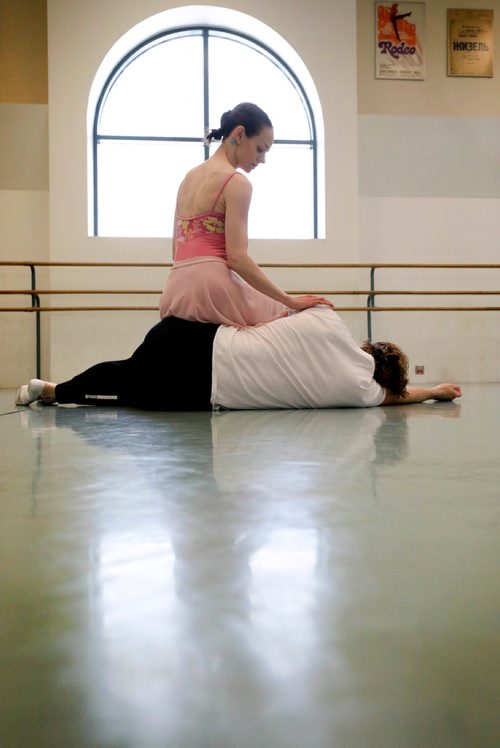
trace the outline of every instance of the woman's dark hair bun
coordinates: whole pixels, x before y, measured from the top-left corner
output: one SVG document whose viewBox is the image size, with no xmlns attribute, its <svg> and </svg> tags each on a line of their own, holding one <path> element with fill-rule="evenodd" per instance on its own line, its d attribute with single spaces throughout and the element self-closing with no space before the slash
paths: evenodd
<svg viewBox="0 0 500 748">
<path fill-rule="evenodd" d="M 210 143 L 213 140 L 220 140 L 226 138 L 234 129 L 240 125 L 244 126 L 246 137 L 252 137 L 260 133 L 264 127 L 272 127 L 271 121 L 267 114 L 254 103 L 244 102 L 239 104 L 231 110 L 224 112 L 221 118 L 219 129 L 210 130 L 206 136 L 206 141 Z"/>
<path fill-rule="evenodd" d="M 222 139 L 223 135 L 223 134 L 222 128 L 214 129 L 206 133 L 205 140 L 209 143 L 213 140 L 214 140 L 218 141 Z"/>
<path fill-rule="evenodd" d="M 225 125 L 227 126 L 230 119 L 232 110 L 228 110 L 222 114 L 220 122 L 221 122 L 221 128 L 219 129 L 224 129 Z"/>
</svg>

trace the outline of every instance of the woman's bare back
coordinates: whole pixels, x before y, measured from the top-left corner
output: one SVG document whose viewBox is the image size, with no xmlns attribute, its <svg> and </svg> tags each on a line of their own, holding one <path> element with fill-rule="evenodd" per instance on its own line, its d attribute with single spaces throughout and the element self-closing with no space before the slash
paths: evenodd
<svg viewBox="0 0 500 748">
<path fill-rule="evenodd" d="M 212 211 L 217 196 L 226 180 L 234 171 L 230 165 L 213 164 L 208 161 L 189 171 L 179 187 L 177 202 L 177 216 L 188 218 Z M 225 201 L 224 194 L 221 194 L 215 206 L 215 212 L 223 214 L 225 210 Z"/>
</svg>

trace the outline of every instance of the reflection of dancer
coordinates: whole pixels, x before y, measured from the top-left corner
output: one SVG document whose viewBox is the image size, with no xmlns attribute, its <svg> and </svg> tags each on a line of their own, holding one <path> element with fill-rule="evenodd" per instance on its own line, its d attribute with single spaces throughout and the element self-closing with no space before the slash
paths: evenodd
<svg viewBox="0 0 500 748">
<path fill-rule="evenodd" d="M 412 12 L 402 14 L 398 14 L 399 3 L 395 3 L 391 5 L 390 14 L 390 18 L 394 31 L 396 37 L 398 41 L 401 41 L 399 34 L 398 27 L 398 21 L 404 18 L 412 15 Z"/>
<path fill-rule="evenodd" d="M 16 404 L 27 405 L 38 399 L 61 403 L 98 404 L 107 399 L 117 404 L 167 410 L 206 410 L 211 408 L 248 409 L 358 407 L 421 402 L 427 399 L 452 400 L 461 394 L 458 385 L 446 384 L 431 388 L 408 388 L 408 358 L 398 347 L 390 343 L 381 343 L 357 345 L 347 327 L 335 312 L 323 305 L 260 326 L 240 329 L 167 317 L 150 330 L 144 341 L 128 360 L 97 364 L 68 382 L 56 385 L 35 379 L 19 388 Z"/>
</svg>

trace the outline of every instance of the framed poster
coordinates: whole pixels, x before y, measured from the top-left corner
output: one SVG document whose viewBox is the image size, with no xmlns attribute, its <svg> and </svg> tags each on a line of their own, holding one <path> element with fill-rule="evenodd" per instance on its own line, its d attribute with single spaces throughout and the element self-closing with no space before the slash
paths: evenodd
<svg viewBox="0 0 500 748">
<path fill-rule="evenodd" d="M 493 10 L 459 9 L 448 9 L 448 76 L 493 77 Z"/>
<path fill-rule="evenodd" d="M 425 2 L 406 2 L 398 3 L 376 2 L 376 78 L 385 79 L 408 80 L 425 80 L 424 40 L 424 20 Z"/>
</svg>

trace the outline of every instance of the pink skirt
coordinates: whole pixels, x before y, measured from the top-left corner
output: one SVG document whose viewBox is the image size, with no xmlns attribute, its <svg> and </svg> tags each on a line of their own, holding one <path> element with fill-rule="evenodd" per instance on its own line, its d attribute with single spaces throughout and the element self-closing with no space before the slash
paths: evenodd
<svg viewBox="0 0 500 748">
<path fill-rule="evenodd" d="M 229 268 L 225 260 L 214 257 L 200 257 L 190 260 L 176 262 L 170 272 L 160 300 L 160 317 L 174 316 L 188 320 L 221 324 L 237 327 L 253 326 L 267 322 L 287 314 L 288 310 L 284 305 L 271 299 L 253 288 Z"/>
</svg>

